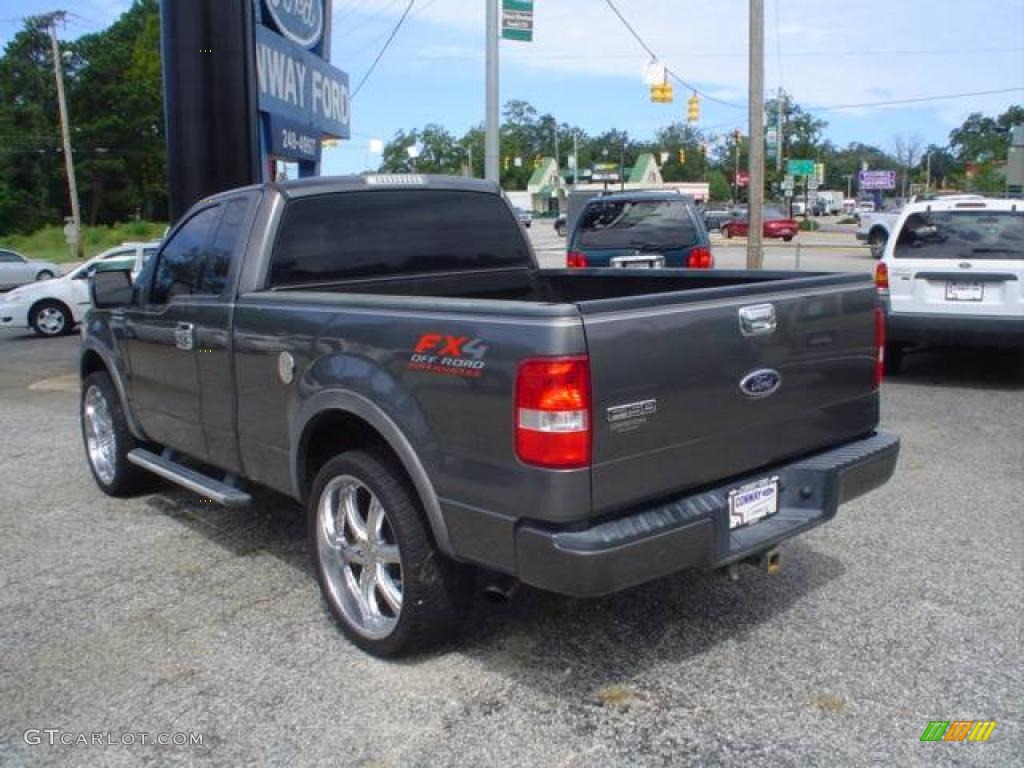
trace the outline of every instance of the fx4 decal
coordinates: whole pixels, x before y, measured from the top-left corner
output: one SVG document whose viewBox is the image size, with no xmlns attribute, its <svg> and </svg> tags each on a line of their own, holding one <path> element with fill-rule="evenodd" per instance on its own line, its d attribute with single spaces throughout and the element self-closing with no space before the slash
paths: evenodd
<svg viewBox="0 0 1024 768">
<path fill-rule="evenodd" d="M 423 333 L 414 346 L 408 368 L 412 370 L 460 376 L 467 378 L 479 378 L 487 367 L 484 358 L 489 348 L 482 339 L 438 333 Z"/>
</svg>

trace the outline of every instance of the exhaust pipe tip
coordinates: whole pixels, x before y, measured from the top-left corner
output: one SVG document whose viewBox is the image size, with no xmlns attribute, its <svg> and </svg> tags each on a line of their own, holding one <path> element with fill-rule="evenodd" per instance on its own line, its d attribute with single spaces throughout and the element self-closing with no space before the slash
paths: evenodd
<svg viewBox="0 0 1024 768">
<path fill-rule="evenodd" d="M 520 585 L 519 581 L 509 576 L 496 575 L 484 585 L 483 590 L 484 599 L 493 604 L 504 604 L 510 601 L 517 591 Z"/>
<path fill-rule="evenodd" d="M 782 571 L 783 565 L 782 554 L 777 550 L 772 550 L 763 556 L 765 570 L 770 575 L 774 575 Z"/>
</svg>

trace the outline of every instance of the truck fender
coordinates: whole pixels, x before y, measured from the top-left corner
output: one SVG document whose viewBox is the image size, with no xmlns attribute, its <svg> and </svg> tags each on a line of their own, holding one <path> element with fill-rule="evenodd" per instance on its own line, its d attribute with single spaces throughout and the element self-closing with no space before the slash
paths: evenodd
<svg viewBox="0 0 1024 768">
<path fill-rule="evenodd" d="M 304 401 L 295 418 L 291 443 L 291 478 L 294 498 L 303 499 L 301 457 L 307 429 L 316 417 L 327 411 L 340 411 L 360 418 L 374 428 L 399 459 L 412 482 L 421 500 L 438 548 L 447 555 L 455 556 L 437 495 L 427 472 L 412 444 L 394 420 L 378 406 L 362 395 L 349 390 L 328 389 L 319 391 Z"/>
<path fill-rule="evenodd" d="M 123 379 L 123 366 L 118 355 L 110 348 L 101 342 L 97 336 L 89 335 L 84 339 L 79 352 L 79 369 L 80 379 L 84 380 L 90 371 L 90 367 L 88 363 L 90 356 L 94 355 L 100 359 L 113 382 L 119 397 L 129 430 L 134 437 L 141 441 L 146 441 L 147 439 L 132 410 Z M 93 331 L 99 331 L 97 327 L 93 327 Z"/>
</svg>

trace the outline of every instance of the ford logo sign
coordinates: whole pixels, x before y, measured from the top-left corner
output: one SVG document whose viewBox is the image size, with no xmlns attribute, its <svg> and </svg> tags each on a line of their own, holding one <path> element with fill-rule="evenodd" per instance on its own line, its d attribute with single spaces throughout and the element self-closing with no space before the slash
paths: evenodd
<svg viewBox="0 0 1024 768">
<path fill-rule="evenodd" d="M 272 19 L 276 28 L 283 36 L 306 49 L 314 48 L 321 40 L 324 25 L 323 10 L 324 0 L 264 0 L 264 5 Z"/>
<path fill-rule="evenodd" d="M 751 398 L 764 398 L 773 394 L 781 387 L 782 378 L 780 373 L 771 369 L 761 369 L 747 374 L 740 382 L 739 386 L 744 395 Z"/>
</svg>

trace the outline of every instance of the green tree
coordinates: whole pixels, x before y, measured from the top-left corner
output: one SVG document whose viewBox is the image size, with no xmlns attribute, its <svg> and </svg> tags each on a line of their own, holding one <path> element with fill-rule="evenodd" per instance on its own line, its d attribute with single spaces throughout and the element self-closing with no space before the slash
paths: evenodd
<svg viewBox="0 0 1024 768">
<path fill-rule="evenodd" d="M 718 202 L 731 200 L 732 194 L 732 189 L 728 179 L 721 169 L 716 168 L 709 171 L 708 175 L 709 193 L 712 200 Z"/>
</svg>

